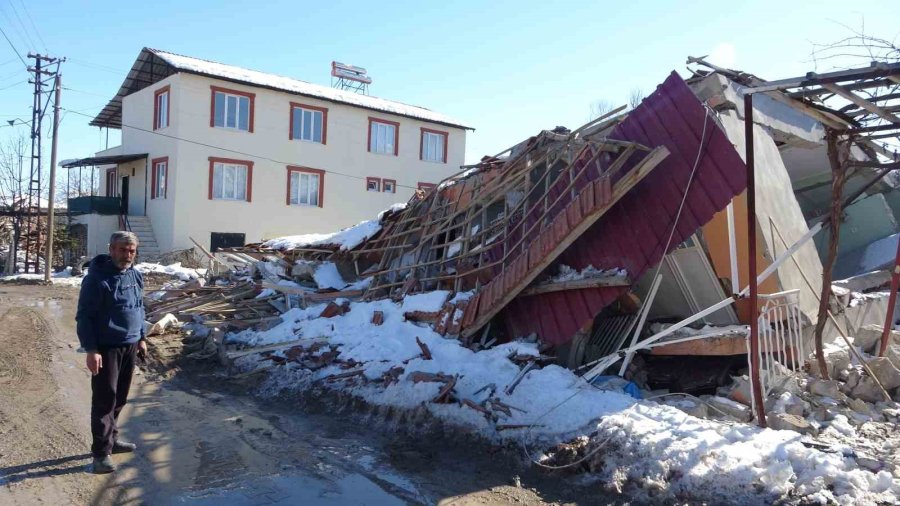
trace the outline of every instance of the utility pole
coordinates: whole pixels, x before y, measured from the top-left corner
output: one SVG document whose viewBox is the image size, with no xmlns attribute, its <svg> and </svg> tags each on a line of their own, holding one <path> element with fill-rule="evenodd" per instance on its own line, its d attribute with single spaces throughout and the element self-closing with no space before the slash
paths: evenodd
<svg viewBox="0 0 900 506">
<path fill-rule="evenodd" d="M 56 78 L 59 69 L 60 59 L 45 55 L 29 53 L 27 57 L 35 60 L 34 66 L 26 69 L 35 75 L 30 82 L 34 84 L 31 130 L 32 147 L 27 199 L 24 216 L 26 227 L 25 240 L 24 263 L 25 273 L 29 272 L 29 267 L 33 264 L 35 274 L 40 270 L 40 211 L 41 197 L 42 147 L 41 125 L 50 97 L 44 103 L 45 86 Z M 47 67 L 56 63 L 56 69 L 52 71 L 45 70 Z"/>
<path fill-rule="evenodd" d="M 44 280 L 46 283 L 50 283 L 50 278 L 53 256 L 54 230 L 55 194 L 56 184 L 55 186 L 57 158 L 59 116 L 61 92 L 61 76 L 57 71 L 54 83 L 55 90 L 53 120 L 51 156 L 50 163 L 50 176 L 48 202 L 47 233 L 45 259 Z"/>
</svg>

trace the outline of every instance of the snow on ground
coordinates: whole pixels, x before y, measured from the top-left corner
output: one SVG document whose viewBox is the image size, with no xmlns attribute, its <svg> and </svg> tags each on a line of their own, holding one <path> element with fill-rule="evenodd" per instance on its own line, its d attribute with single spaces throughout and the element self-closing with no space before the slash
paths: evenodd
<svg viewBox="0 0 900 506">
<path fill-rule="evenodd" d="M 196 279 L 204 275 L 206 271 L 205 269 L 193 269 L 182 267 L 181 263 L 179 262 L 165 266 L 155 263 L 139 263 L 133 267 L 143 274 L 150 273 L 161 273 L 176 277 L 184 281 L 188 281 L 192 279 Z"/>
<path fill-rule="evenodd" d="M 68 266 L 65 270 L 51 274 L 51 283 L 55 285 L 80 286 L 83 278 L 82 276 L 74 276 L 71 272 L 72 268 Z M 0 282 L 23 280 L 38 281 L 43 281 L 45 275 L 41 274 L 16 274 L 18 275 L 4 276 L 0 277 Z"/>
<path fill-rule="evenodd" d="M 374 381 L 396 366 L 404 369 L 398 381 L 385 387 L 383 383 L 320 382 L 328 388 L 341 389 L 377 405 L 411 409 L 422 406 L 439 419 L 499 443 L 525 441 L 537 450 L 582 434 L 596 434 L 604 442 L 602 477 L 614 485 L 629 482 L 677 497 L 703 497 L 740 502 L 741 498 L 758 498 L 762 494 L 802 496 L 812 501 L 865 504 L 895 503 L 900 495 L 900 481 L 884 470 L 876 474 L 860 468 L 852 457 L 806 447 L 798 433 L 722 423 L 693 417 L 677 409 L 650 401 L 639 401 L 621 392 L 599 390 L 560 366 L 552 365 L 529 372 L 509 396 L 503 390 L 517 377 L 521 368 L 507 358 L 512 353 L 537 355 L 537 344 L 514 342 L 476 352 L 402 318 L 408 307 L 386 300 L 351 304 L 350 312 L 334 318 L 318 318 L 325 304 L 282 314 L 283 323 L 265 332 L 247 331 L 228 335 L 228 342 L 258 345 L 323 338 L 340 351 L 340 359 L 358 361 L 366 379 Z M 496 395 L 505 403 L 518 409 L 498 423 L 534 425 L 531 429 L 498 430 L 478 412 L 464 405 L 432 403 L 443 383 L 409 381 L 409 374 L 417 371 L 458 376 L 455 390 L 459 398 L 480 402 L 489 394 L 475 392 L 490 384 L 497 385 Z M 273 371 L 269 384 L 279 388 L 307 388 L 310 382 L 347 371 L 334 364 L 312 372 L 291 362 Z M 406 298 L 417 309 L 437 308 L 437 296 L 427 302 L 418 296 Z M 243 358 L 239 366 L 250 368 L 269 363 L 251 355 Z M 383 311 L 385 321 L 380 327 L 370 324 L 374 311 Z M 423 360 L 417 338 L 429 347 L 433 360 Z M 851 426 L 844 427 L 837 419 L 835 431 L 854 430 Z"/>
</svg>

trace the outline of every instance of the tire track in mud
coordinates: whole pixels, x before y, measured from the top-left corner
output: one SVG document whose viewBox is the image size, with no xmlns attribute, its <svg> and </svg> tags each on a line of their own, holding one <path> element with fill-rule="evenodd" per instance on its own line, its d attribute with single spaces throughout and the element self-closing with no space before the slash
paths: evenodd
<svg viewBox="0 0 900 506">
<path fill-rule="evenodd" d="M 58 393 L 60 389 L 50 370 L 54 349 L 51 341 L 55 327 L 38 309 L 24 306 L 13 306 L 0 313 L 0 463 L 0 482 L 15 496 L 35 487 L 46 489 L 44 482 L 51 479 L 56 493 L 67 502 L 77 502 L 76 498 L 81 497 L 84 487 L 73 477 L 83 472 L 88 448 L 86 436 L 76 429 L 71 415 L 61 404 Z"/>
</svg>

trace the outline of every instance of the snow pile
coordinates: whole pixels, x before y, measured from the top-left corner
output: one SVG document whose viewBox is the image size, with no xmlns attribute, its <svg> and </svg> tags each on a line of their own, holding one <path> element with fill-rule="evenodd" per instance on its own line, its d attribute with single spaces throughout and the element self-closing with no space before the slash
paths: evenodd
<svg viewBox="0 0 900 506">
<path fill-rule="evenodd" d="M 51 283 L 55 285 L 74 286 L 80 286 L 84 276 L 75 276 L 71 273 L 72 267 L 67 267 L 64 270 L 51 274 Z M 0 282 L 31 281 L 43 281 L 45 275 L 41 274 L 19 274 L 15 275 L 5 276 L 0 277 Z"/>
<path fill-rule="evenodd" d="M 160 273 L 175 277 L 183 281 L 188 281 L 193 279 L 197 279 L 205 274 L 206 269 L 193 269 L 182 267 L 182 264 L 180 262 L 165 266 L 155 263 L 139 263 L 133 267 L 143 274 L 152 273 Z"/>
<path fill-rule="evenodd" d="M 325 234 L 305 234 L 272 239 L 263 243 L 264 247 L 280 250 L 286 250 L 319 246 L 323 247 L 332 246 L 337 247 L 342 251 L 352 250 L 381 230 L 380 218 L 361 222 L 356 225 L 337 232 Z"/>
<path fill-rule="evenodd" d="M 855 307 L 875 300 L 882 299 L 886 299 L 891 294 L 888 292 L 874 292 L 868 293 L 852 292 L 849 304 L 849 307 Z"/>
<path fill-rule="evenodd" d="M 361 222 L 354 226 L 343 229 L 337 232 L 322 234 L 307 234 L 274 238 L 263 243 L 264 247 L 280 250 L 289 250 L 295 248 L 324 247 L 336 247 L 343 251 L 352 250 L 376 234 L 381 230 L 381 221 L 386 215 L 405 210 L 407 203 L 395 203 L 388 208 L 380 212 L 375 219 Z"/>
<path fill-rule="evenodd" d="M 321 381 L 326 388 L 340 389 L 365 399 L 370 404 L 408 409 L 423 408 L 450 425 L 475 432 L 497 442 L 523 442 L 544 447 L 584 434 L 597 433 L 596 439 L 603 442 L 601 475 L 615 487 L 634 482 L 648 490 L 674 496 L 707 497 L 714 501 L 740 502 L 742 497 L 758 499 L 759 494 L 803 496 L 811 500 L 844 503 L 894 503 L 900 495 L 900 482 L 885 471 L 874 473 L 860 469 L 853 458 L 804 446 L 798 433 L 760 429 L 747 425 L 730 425 L 692 417 L 675 408 L 648 401 L 639 401 L 621 392 L 599 390 L 560 366 L 551 365 L 528 372 L 509 396 L 503 391 L 520 374 L 520 366 L 510 360 L 511 354 L 538 356 L 537 344 L 515 342 L 476 352 L 404 319 L 404 311 L 436 309 L 447 298 L 447 293 L 433 297 L 410 296 L 401 305 L 388 300 L 350 304 L 350 311 L 334 318 L 318 318 L 325 305 L 285 312 L 282 324 L 263 332 L 247 331 L 229 335 L 227 341 L 255 345 L 324 339 L 368 381 Z M 517 409 L 499 419 L 499 424 L 529 425 L 533 428 L 497 431 L 494 423 L 467 405 L 432 403 L 443 383 L 410 381 L 412 373 L 438 373 L 458 378 L 453 389 L 459 399 L 480 403 L 490 395 L 483 387 L 494 384 L 498 400 Z M 294 389 L 348 371 L 335 363 L 312 372 L 291 361 L 273 371 L 269 384 Z M 244 367 L 255 367 L 270 363 L 251 355 L 238 364 Z M 376 382 L 398 368 L 402 370 L 396 382 Z M 383 312 L 384 320 L 381 326 L 371 324 L 374 311 Z M 429 348 L 432 360 L 424 360 L 417 338 Z"/>
</svg>

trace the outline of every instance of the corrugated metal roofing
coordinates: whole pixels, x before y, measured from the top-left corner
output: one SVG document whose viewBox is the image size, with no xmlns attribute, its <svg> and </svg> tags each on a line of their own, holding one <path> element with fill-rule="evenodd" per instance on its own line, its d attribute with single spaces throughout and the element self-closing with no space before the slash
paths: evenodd
<svg viewBox="0 0 900 506">
<path fill-rule="evenodd" d="M 611 138 L 640 143 L 649 147 L 666 146 L 671 154 L 573 244 L 549 269 L 556 270 L 561 263 L 580 270 L 591 264 L 597 269 L 625 268 L 634 281 L 660 261 L 701 144 L 701 135 L 706 121 L 706 142 L 683 210 L 667 254 L 726 206 L 729 201 L 746 188 L 746 166 L 726 136 L 680 77 L 674 72 L 646 99 L 612 133 Z M 554 344 L 564 344 L 581 328 L 592 321 L 595 315 L 626 291 L 628 287 L 605 287 L 551 293 L 514 299 L 502 313 L 512 336 L 520 336 L 536 332 L 543 341 Z"/>
</svg>

